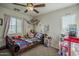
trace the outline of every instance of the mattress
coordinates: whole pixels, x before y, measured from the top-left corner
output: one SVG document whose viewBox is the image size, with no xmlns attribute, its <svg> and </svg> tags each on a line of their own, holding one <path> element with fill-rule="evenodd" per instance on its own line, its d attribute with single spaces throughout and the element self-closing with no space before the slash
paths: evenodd
<svg viewBox="0 0 79 59">
<path fill-rule="evenodd" d="M 32 45 L 37 43 L 41 41 L 42 40 L 40 40 L 37 38 L 28 39 L 24 38 L 20 38 L 22 39 L 18 39 L 12 40 L 16 42 L 14 43 L 20 47 L 20 49 L 22 49 L 26 47 L 27 47 L 32 44 Z"/>
<path fill-rule="evenodd" d="M 30 43 L 26 41 L 18 41 L 20 42 L 16 42 L 16 43 L 20 48 L 21 49 L 22 49 L 29 45 Z"/>
<path fill-rule="evenodd" d="M 34 41 L 39 42 L 42 41 L 37 38 L 33 38 L 30 40 Z"/>
</svg>

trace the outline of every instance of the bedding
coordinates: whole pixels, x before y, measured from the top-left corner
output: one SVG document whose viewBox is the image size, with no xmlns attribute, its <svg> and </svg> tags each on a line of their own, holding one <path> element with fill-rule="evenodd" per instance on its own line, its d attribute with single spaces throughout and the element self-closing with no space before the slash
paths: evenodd
<svg viewBox="0 0 79 59">
<path fill-rule="evenodd" d="M 44 36 L 42 33 L 38 32 L 35 36 L 35 38 L 42 39 Z"/>
<path fill-rule="evenodd" d="M 28 46 L 29 44 L 33 44 L 37 42 L 41 42 L 43 35 L 43 34 L 38 32 L 35 36 L 34 38 L 29 38 L 31 39 L 27 38 L 29 39 L 24 38 L 21 36 L 10 36 L 9 38 L 13 39 L 11 40 L 15 42 L 15 44 L 19 45 L 20 47 L 20 49 L 24 47 L 24 46 Z"/>
<path fill-rule="evenodd" d="M 38 42 L 42 41 L 37 38 L 33 38 L 31 39 L 34 43 L 34 41 Z"/>
<path fill-rule="evenodd" d="M 14 41 L 16 45 L 18 45 L 20 49 L 22 49 L 27 46 L 33 43 L 31 42 L 19 39 L 15 39 L 12 41 Z"/>
</svg>

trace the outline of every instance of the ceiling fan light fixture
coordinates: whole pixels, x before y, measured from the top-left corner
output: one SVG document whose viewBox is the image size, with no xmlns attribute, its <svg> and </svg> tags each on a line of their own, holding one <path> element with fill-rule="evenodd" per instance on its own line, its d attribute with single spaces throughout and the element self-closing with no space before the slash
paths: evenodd
<svg viewBox="0 0 79 59">
<path fill-rule="evenodd" d="M 33 11 L 34 7 L 31 3 L 27 3 L 27 10 L 29 11 Z"/>
<path fill-rule="evenodd" d="M 27 7 L 28 12 L 29 11 L 33 11 L 33 7 L 29 7 L 31 6 Z"/>
</svg>

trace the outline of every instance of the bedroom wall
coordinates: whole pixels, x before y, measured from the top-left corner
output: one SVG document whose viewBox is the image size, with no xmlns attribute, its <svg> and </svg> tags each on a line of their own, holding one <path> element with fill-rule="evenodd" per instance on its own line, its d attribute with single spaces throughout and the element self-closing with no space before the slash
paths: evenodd
<svg viewBox="0 0 79 59">
<path fill-rule="evenodd" d="M 77 15 L 76 19 L 76 23 L 79 25 L 78 21 L 79 23 L 79 17 L 78 19 L 79 15 L 79 10 L 78 12 L 79 8 L 78 10 L 79 7 L 77 5 L 73 5 L 75 6 L 72 6 L 61 9 L 55 11 L 49 12 L 49 13 L 37 16 L 37 17 L 40 21 L 40 22 L 36 29 L 38 31 L 40 31 L 40 27 L 41 29 L 40 25 L 48 24 L 49 26 L 49 30 L 48 35 L 52 37 L 52 42 L 51 46 L 55 48 L 59 48 L 59 41 L 62 27 L 62 18 L 61 20 L 62 16 L 63 16 L 67 14 L 67 13 L 72 14 L 76 14 Z"/>
<path fill-rule="evenodd" d="M 28 15 L 17 12 L 3 7 L 0 7 L 0 19 L 1 17 L 4 21 L 4 14 L 6 14 L 20 18 L 26 18 L 24 19 L 29 20 L 33 17 L 28 16 Z M 1 27 L 0 25 L 0 46 L 4 45 L 4 39 L 2 39 L 3 32 L 4 28 L 4 23 Z M 29 28 L 29 29 L 33 27 L 27 23 L 26 22 L 24 29 L 25 27 L 25 33 L 29 31 L 26 29 Z"/>
</svg>

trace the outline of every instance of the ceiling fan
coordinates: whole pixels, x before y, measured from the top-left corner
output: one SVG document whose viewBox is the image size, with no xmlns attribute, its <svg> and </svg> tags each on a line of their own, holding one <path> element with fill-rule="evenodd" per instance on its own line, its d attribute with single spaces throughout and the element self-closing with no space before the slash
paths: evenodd
<svg viewBox="0 0 79 59">
<path fill-rule="evenodd" d="M 25 13 L 29 11 L 33 11 L 37 13 L 39 13 L 38 9 L 37 11 L 36 8 L 41 7 L 45 7 L 45 4 L 38 4 L 36 5 L 32 3 L 28 3 L 25 5 L 17 3 L 13 3 L 14 5 L 18 5 L 21 6 L 26 7 L 26 10 L 24 11 Z"/>
</svg>

